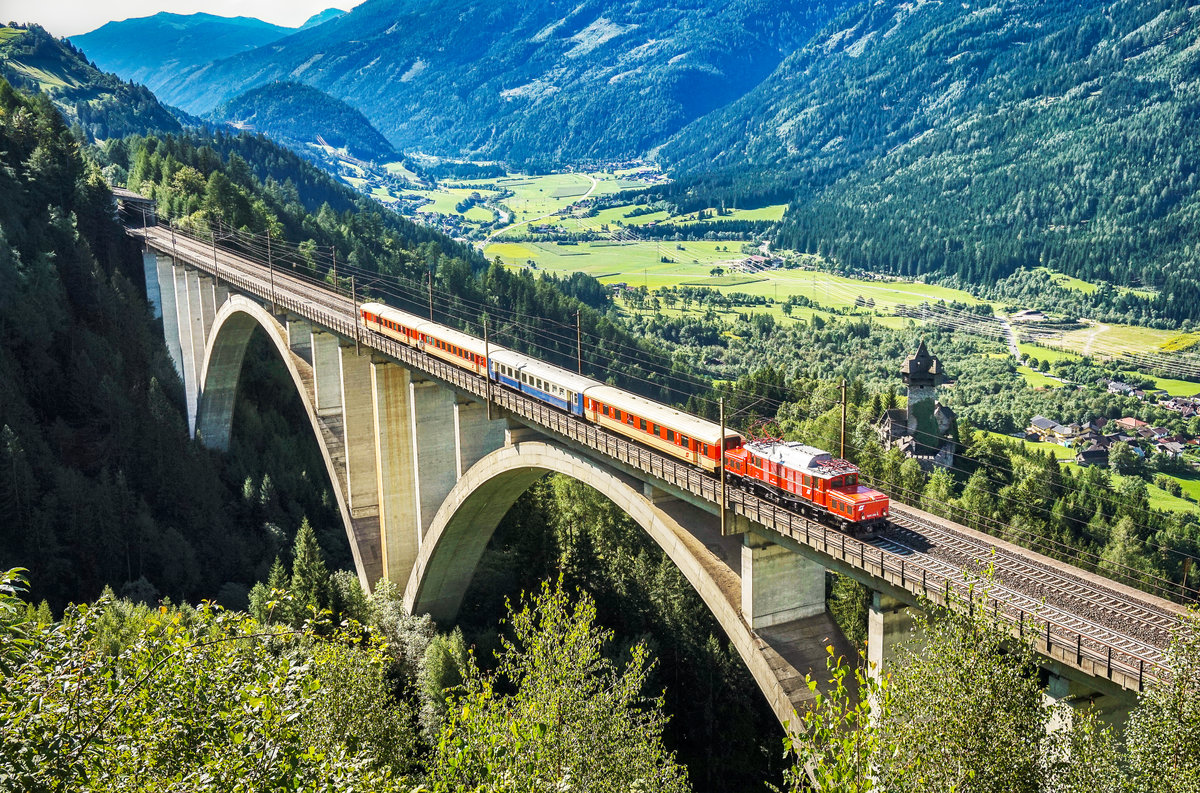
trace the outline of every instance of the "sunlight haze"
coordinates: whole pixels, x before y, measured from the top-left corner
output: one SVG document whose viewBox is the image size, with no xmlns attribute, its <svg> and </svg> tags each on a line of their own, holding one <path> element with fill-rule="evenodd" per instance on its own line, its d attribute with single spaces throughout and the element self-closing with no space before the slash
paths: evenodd
<svg viewBox="0 0 1200 793">
<path fill-rule="evenodd" d="M 358 4 L 352 0 L 131 0 L 116 6 L 71 0 L 5 0 L 0 5 L 0 18 L 4 22 L 37 23 L 56 36 L 73 36 L 92 31 L 110 21 L 149 16 L 162 11 L 183 14 L 203 12 L 226 17 L 243 16 L 254 17 L 281 26 L 298 27 L 313 15 L 332 6 L 348 10 Z"/>
</svg>

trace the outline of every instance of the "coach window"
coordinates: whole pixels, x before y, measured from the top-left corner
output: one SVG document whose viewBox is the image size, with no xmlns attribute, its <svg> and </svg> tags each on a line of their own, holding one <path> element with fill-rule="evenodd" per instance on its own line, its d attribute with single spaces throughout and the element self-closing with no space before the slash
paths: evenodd
<svg viewBox="0 0 1200 793">
<path fill-rule="evenodd" d="M 668 429 L 666 433 L 666 440 L 673 443 L 675 442 L 675 432 Z"/>
<path fill-rule="evenodd" d="M 640 422 L 640 429 L 643 431 L 647 431 L 648 427 L 647 425 L 647 421 L 645 419 L 641 419 Z"/>
<path fill-rule="evenodd" d="M 651 430 L 652 434 L 659 435 L 660 433 L 660 429 L 659 425 L 655 424 L 651 424 L 652 428 Z"/>
<path fill-rule="evenodd" d="M 679 444 L 685 448 L 690 450 L 690 443 L 689 439 L 685 436 L 681 434 L 679 437 Z"/>
</svg>

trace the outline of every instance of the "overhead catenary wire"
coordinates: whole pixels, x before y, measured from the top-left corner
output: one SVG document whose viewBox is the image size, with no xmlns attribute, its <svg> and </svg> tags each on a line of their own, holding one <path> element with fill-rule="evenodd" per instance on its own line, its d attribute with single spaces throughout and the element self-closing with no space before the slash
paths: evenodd
<svg viewBox="0 0 1200 793">
<path fill-rule="evenodd" d="M 476 305 L 489 310 L 497 310 L 498 307 L 493 306 L 490 304 L 484 304 L 473 301 L 462 299 L 445 292 L 445 298 L 448 303 L 455 301 L 462 303 L 473 303 Z M 660 382 L 630 375 L 627 373 L 623 373 L 626 377 L 646 383 L 656 388 L 664 386 Z M 764 395 L 755 400 L 755 404 L 762 402 L 773 403 L 777 406 L 784 404 L 783 400 L 774 400 L 768 398 Z M 523 315 L 518 312 L 502 309 L 499 310 L 512 314 L 514 324 L 519 324 L 519 317 L 527 317 L 530 315 Z M 1190 556 L 1189 555 L 1176 549 L 1158 546 L 1159 550 L 1175 553 L 1186 558 Z M 691 381 L 682 381 L 691 388 L 709 386 L 710 384 L 699 383 Z M 381 278 L 379 273 L 361 268 L 353 268 L 369 274 L 376 278 Z M 974 461 L 997 469 L 1002 469 L 1002 467 L 983 461 Z M 327 287 L 328 284 L 315 278 L 307 278 L 304 280 L 309 280 Z M 965 512 L 961 507 L 953 505 L 945 505 L 959 512 Z M 1073 546 L 1062 546 L 1074 553 L 1078 553 L 1078 549 Z M 543 326 L 537 329 L 539 334 L 546 335 L 546 330 Z M 701 397 L 697 398 L 702 402 L 711 404 L 712 400 Z M 983 520 L 988 521 L 993 520 L 987 516 L 978 515 L 977 517 Z M 1086 521 L 1071 518 L 1082 525 L 1086 525 Z M 966 473 L 964 469 L 958 468 L 951 469 Z M 555 350 L 555 354 L 561 354 L 561 351 Z M 639 349 L 638 352 L 645 354 L 645 351 Z M 522 338 L 522 341 L 528 343 L 528 340 Z M 1006 497 L 995 494 L 1002 499 Z M 561 325 L 564 323 L 552 323 L 557 325 Z M 564 341 L 566 341 L 565 337 L 559 337 Z M 1170 582 L 1171 586 L 1175 586 L 1174 582 Z M 857 448 L 853 443 L 851 448 Z M 808 417 L 812 419 L 811 413 Z M 411 300 L 411 297 L 404 298 Z M 298 246 L 293 246 L 293 248 L 298 248 Z M 636 361 L 640 364 L 644 362 Z M 1003 469 L 1011 471 L 1013 469 Z M 1146 526 L 1142 526 L 1146 528 L 1151 528 Z M 618 344 L 618 346 L 626 346 Z M 972 458 L 964 458 L 970 460 Z M 1159 579 L 1164 581 L 1167 579 Z M 542 320 L 543 323 L 547 320 Z M 1043 537 L 1042 541 L 1045 541 Z"/>
<path fill-rule="evenodd" d="M 528 317 L 517 312 L 486 304 L 479 303 L 452 295 L 444 295 L 446 301 L 457 301 L 466 305 L 474 305 L 481 308 L 506 313 L 512 314 L 514 324 L 519 324 L 519 317 Z M 556 325 L 562 325 L 551 320 L 541 320 L 537 330 L 540 336 L 550 335 L 565 344 L 568 340 L 564 335 L 546 331 L 545 323 L 549 322 Z M 666 377 L 689 388 L 708 387 L 710 384 L 676 377 L 673 373 L 668 373 Z M 651 380 L 634 376 L 627 372 L 621 374 L 627 378 L 643 382 L 656 388 L 663 387 L 664 383 L 657 380 Z M 981 461 L 961 455 L 963 459 L 975 462 L 1000 470 L 1012 471 L 985 461 Z M 630 355 L 618 353 L 617 358 L 628 360 L 633 364 L 642 365 L 644 361 L 633 359 Z M 376 278 L 381 278 L 380 274 L 363 268 L 355 268 L 361 271 L 367 273 Z M 778 406 L 783 404 L 783 400 L 769 400 L 764 397 L 760 402 L 765 400 Z M 694 397 L 700 402 L 706 404 L 713 401 L 703 397 Z M 415 304 L 415 295 L 405 295 L 400 295 Z M 1173 549 L 1165 549 L 1171 552 L 1186 556 L 1183 552 Z M 955 467 L 951 469 L 965 473 L 965 469 Z M 559 355 L 563 354 L 561 350 L 550 350 Z M 530 339 L 521 339 L 523 343 L 530 344 Z M 794 389 L 785 386 L 784 389 L 794 393 Z M 638 353 L 644 355 L 645 350 L 637 349 Z M 1085 521 L 1075 519 L 1082 525 L 1086 525 Z M 589 338 L 598 338 L 589 333 Z M 535 349 L 537 348 L 537 344 L 531 344 Z M 617 346 L 625 346 L 617 342 Z M 1140 524 L 1145 528 L 1151 528 Z"/>
</svg>

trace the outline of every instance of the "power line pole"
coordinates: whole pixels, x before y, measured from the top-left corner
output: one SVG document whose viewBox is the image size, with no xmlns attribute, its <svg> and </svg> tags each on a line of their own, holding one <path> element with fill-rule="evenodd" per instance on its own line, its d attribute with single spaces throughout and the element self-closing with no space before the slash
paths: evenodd
<svg viewBox="0 0 1200 793">
<path fill-rule="evenodd" d="M 336 245 L 331 245 L 332 257 L 332 264 L 333 282 L 335 293 L 339 293 L 339 283 L 337 273 Z"/>
<path fill-rule="evenodd" d="M 355 279 L 353 273 L 350 277 L 351 293 L 354 310 L 354 323 L 355 333 L 356 355 L 361 355 L 361 340 L 360 338 L 359 311 L 356 292 Z"/>
<path fill-rule="evenodd" d="M 726 501 L 725 438 L 726 429 L 725 422 L 724 397 L 720 396 L 719 401 L 720 435 L 719 437 L 720 455 L 720 536 L 726 536 Z"/>
<path fill-rule="evenodd" d="M 428 293 L 429 315 L 430 320 L 433 321 L 434 319 L 433 286 L 432 280 L 433 276 L 432 271 L 427 272 Z"/>
<path fill-rule="evenodd" d="M 216 237 L 216 229 L 215 227 L 211 230 L 212 242 L 212 250 L 213 260 L 214 278 L 216 286 L 220 286 L 219 266 L 217 258 Z"/>
<path fill-rule="evenodd" d="M 483 326 L 483 333 L 485 349 L 485 390 L 487 414 L 488 421 L 492 421 L 492 404 L 490 370 L 490 347 L 487 318 L 486 315 L 482 318 Z"/>
<path fill-rule="evenodd" d="M 840 458 L 845 459 L 846 424 L 847 406 L 847 384 L 845 378 L 843 378 L 840 385 L 841 395 L 841 419 L 840 442 Z"/>
<path fill-rule="evenodd" d="M 577 336 L 577 373 L 582 375 L 582 355 L 581 332 L 581 328 L 580 309 L 575 312 Z"/>
<path fill-rule="evenodd" d="M 273 314 L 277 313 L 275 297 L 275 292 L 273 263 L 271 243 L 271 234 L 269 226 L 266 233 L 267 247 L 267 254 L 270 283 L 271 305 Z"/>
</svg>

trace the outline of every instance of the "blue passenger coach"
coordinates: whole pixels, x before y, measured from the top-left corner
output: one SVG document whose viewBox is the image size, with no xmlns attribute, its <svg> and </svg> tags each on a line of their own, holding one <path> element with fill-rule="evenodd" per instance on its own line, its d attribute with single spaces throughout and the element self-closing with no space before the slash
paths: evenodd
<svg viewBox="0 0 1200 793">
<path fill-rule="evenodd" d="M 578 375 L 510 350 L 492 351 L 489 360 L 489 372 L 492 379 L 501 384 L 511 387 L 542 401 L 580 416 L 584 412 L 583 393 L 586 389 L 599 384 L 596 380 Z"/>
</svg>

